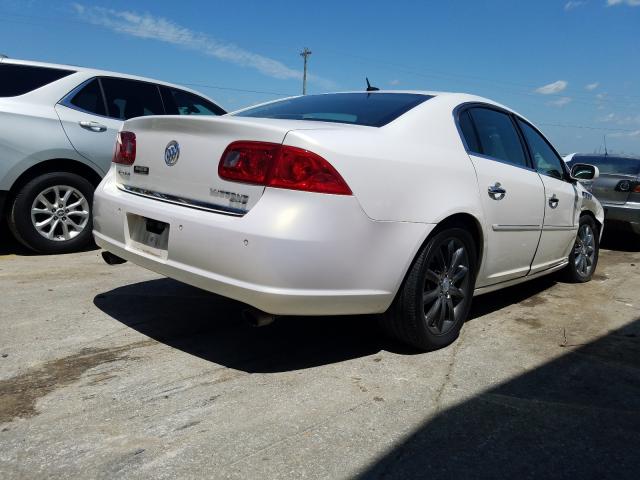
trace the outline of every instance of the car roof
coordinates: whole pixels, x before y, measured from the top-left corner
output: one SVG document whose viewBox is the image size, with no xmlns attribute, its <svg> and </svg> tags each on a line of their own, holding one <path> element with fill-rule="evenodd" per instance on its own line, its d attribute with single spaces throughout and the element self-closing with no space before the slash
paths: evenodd
<svg viewBox="0 0 640 480">
<path fill-rule="evenodd" d="M 17 59 L 6 57 L 0 57 L 0 63 L 12 64 L 30 66 L 69 70 L 87 75 L 115 77 L 133 80 L 138 80 L 181 89 L 205 98 L 223 108 L 219 103 L 203 93 L 181 85 L 175 84 L 152 78 L 128 74 L 117 72 L 67 64 L 58 64 L 27 60 Z"/>
</svg>

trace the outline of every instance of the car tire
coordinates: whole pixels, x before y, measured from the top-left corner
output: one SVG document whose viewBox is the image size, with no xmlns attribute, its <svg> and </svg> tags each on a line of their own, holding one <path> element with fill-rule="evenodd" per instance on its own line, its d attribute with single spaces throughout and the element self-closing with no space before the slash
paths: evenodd
<svg viewBox="0 0 640 480">
<path fill-rule="evenodd" d="M 50 254 L 77 251 L 87 246 L 92 239 L 92 220 L 91 209 L 95 187 L 86 179 L 76 174 L 65 172 L 45 173 L 31 180 L 21 187 L 15 196 L 9 210 L 8 221 L 9 227 L 16 239 L 29 248 L 37 252 Z"/>
<path fill-rule="evenodd" d="M 599 231 L 595 221 L 590 215 L 583 215 L 580 218 L 576 240 L 572 248 L 568 258 L 568 264 L 563 273 L 566 280 L 573 283 L 584 283 L 590 281 L 596 269 L 599 256 Z"/>
<path fill-rule="evenodd" d="M 381 325 L 386 332 L 402 342 L 424 351 L 430 351 L 444 347 L 456 340 L 462 326 L 468 315 L 471 305 L 475 282 L 477 259 L 475 243 L 469 232 L 462 228 L 447 228 L 434 235 L 422 248 L 410 269 L 401 288 L 389 310 L 380 317 Z"/>
</svg>

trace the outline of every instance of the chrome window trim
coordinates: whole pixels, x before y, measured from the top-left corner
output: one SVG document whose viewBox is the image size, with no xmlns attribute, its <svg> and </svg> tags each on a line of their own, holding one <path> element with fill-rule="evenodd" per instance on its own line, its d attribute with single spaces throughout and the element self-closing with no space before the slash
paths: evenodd
<svg viewBox="0 0 640 480">
<path fill-rule="evenodd" d="M 98 114 L 81 108 L 71 103 L 71 101 L 75 95 L 93 80 L 99 80 L 100 77 L 95 76 L 88 79 L 81 83 L 73 89 L 62 98 L 56 103 L 68 108 L 97 117 L 104 118 L 124 122 L 124 121 L 118 118 L 105 115 Z M 105 101 L 104 92 L 102 88 L 101 82 L 99 82 L 100 89 L 102 94 L 103 104 Z M 106 103 L 105 105 L 105 111 L 106 109 Z"/>
<path fill-rule="evenodd" d="M 191 199 L 186 199 L 172 195 L 131 186 L 122 184 L 117 186 L 118 189 L 124 192 L 143 197 L 189 208 L 232 216 L 240 217 L 245 215 L 248 211 L 231 207 L 225 207 Z"/>
</svg>

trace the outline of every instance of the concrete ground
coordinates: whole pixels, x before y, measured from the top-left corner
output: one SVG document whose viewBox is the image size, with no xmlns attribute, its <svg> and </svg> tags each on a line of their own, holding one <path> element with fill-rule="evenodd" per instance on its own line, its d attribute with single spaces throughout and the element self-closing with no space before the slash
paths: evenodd
<svg viewBox="0 0 640 480">
<path fill-rule="evenodd" d="M 455 345 L 433 353 L 416 353 L 381 336 L 370 317 L 286 318 L 259 330 L 243 323 L 236 303 L 156 275 L 130 264 L 111 267 L 102 262 L 97 250 L 62 256 L 33 256 L 6 240 L 0 250 L 0 479 L 25 478 L 258 478 L 262 479 L 347 478 L 638 478 L 640 467 L 640 243 L 618 234 L 606 243 L 594 281 L 583 285 L 560 283 L 549 277 L 475 299 L 471 317 Z"/>
</svg>

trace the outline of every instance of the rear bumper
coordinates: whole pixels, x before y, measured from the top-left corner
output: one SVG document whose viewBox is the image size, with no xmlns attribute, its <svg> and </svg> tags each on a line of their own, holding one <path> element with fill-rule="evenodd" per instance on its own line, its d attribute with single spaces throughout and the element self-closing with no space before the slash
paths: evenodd
<svg viewBox="0 0 640 480">
<path fill-rule="evenodd" d="M 417 250 L 433 227 L 429 224 L 373 221 L 367 217 L 354 197 L 329 195 L 274 189 L 267 189 L 257 205 L 243 217 L 233 217 L 166 203 L 121 191 L 112 183 L 109 174 L 97 189 L 94 198 L 94 238 L 100 247 L 143 267 L 175 279 L 242 302 L 269 313 L 284 315 L 318 315 L 380 313 L 388 308 Z M 127 216 L 133 214 L 169 223 L 169 240 L 165 259 L 138 250 L 129 234 Z"/>
<path fill-rule="evenodd" d="M 636 226 L 636 228 L 640 228 L 640 203 L 632 202 L 628 202 L 622 205 L 603 204 L 603 208 L 605 209 L 605 220 L 612 220 L 626 222 Z"/>
</svg>

